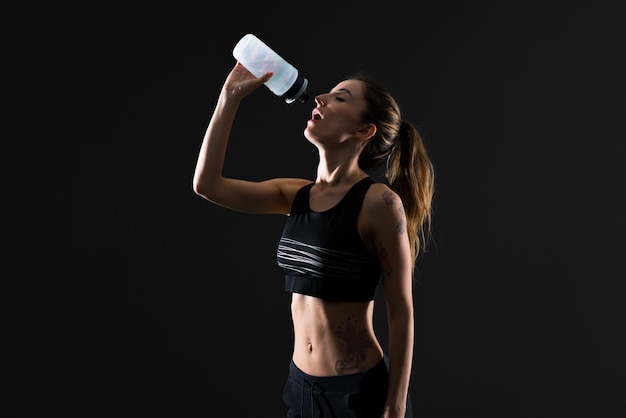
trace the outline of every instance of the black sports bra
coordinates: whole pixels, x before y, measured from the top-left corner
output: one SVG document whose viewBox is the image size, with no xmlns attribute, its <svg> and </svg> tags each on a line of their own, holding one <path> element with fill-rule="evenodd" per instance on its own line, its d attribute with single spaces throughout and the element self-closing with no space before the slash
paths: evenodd
<svg viewBox="0 0 626 418">
<path fill-rule="evenodd" d="M 357 221 L 366 192 L 374 182 L 369 176 L 352 186 L 344 197 L 331 209 L 321 212 L 311 211 L 309 204 L 310 190 L 314 183 L 304 186 L 297 193 L 293 201 L 291 213 L 286 222 L 277 250 L 277 262 L 285 276 L 285 290 L 317 297 L 328 300 L 353 301 L 369 301 L 374 299 L 377 286 L 380 281 L 380 269 L 378 258 L 366 250 L 357 231 Z"/>
</svg>

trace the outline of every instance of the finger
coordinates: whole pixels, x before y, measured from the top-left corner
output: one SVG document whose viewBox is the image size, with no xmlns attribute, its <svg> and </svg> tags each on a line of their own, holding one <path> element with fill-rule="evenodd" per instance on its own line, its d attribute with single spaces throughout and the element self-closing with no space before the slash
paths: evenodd
<svg viewBox="0 0 626 418">
<path fill-rule="evenodd" d="M 262 82 L 266 82 L 275 74 L 271 71 L 269 71 L 265 73 L 261 78 L 264 81 Z"/>
</svg>

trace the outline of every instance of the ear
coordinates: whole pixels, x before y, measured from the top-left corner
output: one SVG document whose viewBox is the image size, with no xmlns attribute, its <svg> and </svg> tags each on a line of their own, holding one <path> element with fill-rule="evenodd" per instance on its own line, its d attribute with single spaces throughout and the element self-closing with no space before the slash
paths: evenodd
<svg viewBox="0 0 626 418">
<path fill-rule="evenodd" d="M 371 123 L 365 125 L 357 130 L 356 134 L 357 138 L 363 141 L 367 141 L 368 140 L 376 134 L 377 130 L 376 125 L 375 125 Z"/>
</svg>

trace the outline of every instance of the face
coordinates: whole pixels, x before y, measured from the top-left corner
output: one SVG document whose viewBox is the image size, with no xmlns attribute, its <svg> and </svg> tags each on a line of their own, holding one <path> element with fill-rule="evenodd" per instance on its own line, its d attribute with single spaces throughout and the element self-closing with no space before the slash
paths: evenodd
<svg viewBox="0 0 626 418">
<path fill-rule="evenodd" d="M 307 123 L 304 134 L 309 141 L 319 144 L 340 144 L 351 140 L 357 137 L 356 133 L 365 125 L 362 120 L 362 115 L 365 109 L 365 101 L 363 95 L 363 82 L 356 80 L 345 80 L 336 85 L 329 93 L 321 94 L 315 97 L 316 106 L 313 110 L 311 119 Z"/>
</svg>

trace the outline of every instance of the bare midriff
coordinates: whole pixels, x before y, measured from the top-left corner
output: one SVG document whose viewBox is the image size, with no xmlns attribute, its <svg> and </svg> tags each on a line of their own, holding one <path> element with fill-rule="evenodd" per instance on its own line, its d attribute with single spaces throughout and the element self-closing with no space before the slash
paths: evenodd
<svg viewBox="0 0 626 418">
<path fill-rule="evenodd" d="M 315 297 L 294 293 L 292 297 L 291 309 L 294 328 L 294 345 L 293 360 L 296 366 L 307 374 L 315 376 L 333 376 L 357 373 L 373 368 L 382 360 L 383 351 L 375 335 L 373 325 L 373 314 L 374 302 L 342 302 L 326 301 Z"/>
</svg>

